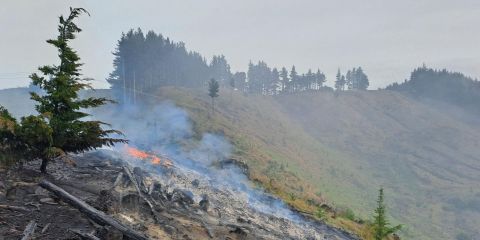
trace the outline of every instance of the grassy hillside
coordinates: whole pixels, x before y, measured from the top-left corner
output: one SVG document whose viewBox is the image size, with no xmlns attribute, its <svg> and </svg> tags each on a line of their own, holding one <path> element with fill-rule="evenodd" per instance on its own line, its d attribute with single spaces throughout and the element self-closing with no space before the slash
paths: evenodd
<svg viewBox="0 0 480 240">
<path fill-rule="evenodd" d="M 465 120 L 465 115 L 458 117 L 449 113 L 461 111 L 452 107 L 448 109 L 437 109 L 426 103 L 412 100 L 394 92 L 386 91 L 373 91 L 371 92 L 346 92 L 337 97 L 328 94 L 297 96 L 286 96 L 277 99 L 290 118 L 302 125 L 311 136 L 328 146 L 349 156 L 342 165 L 354 166 L 355 173 L 363 177 L 357 189 L 348 189 L 346 184 L 345 191 L 360 191 L 381 185 L 387 189 L 393 214 L 398 221 L 406 224 L 412 239 L 453 239 L 462 232 L 475 233 L 480 225 L 479 199 L 480 165 L 480 129 L 477 124 L 471 124 Z M 458 202 L 470 202 L 470 210 Z M 361 203 L 353 201 L 357 210 Z M 371 199 L 371 194 L 361 199 Z M 335 201 L 344 201 L 335 197 Z M 425 235 L 420 237 L 417 233 Z"/>
<path fill-rule="evenodd" d="M 190 112 L 193 120 L 199 130 L 213 130 L 226 134 L 238 148 L 237 155 L 255 168 L 255 177 L 263 182 L 271 183 L 278 192 L 310 198 L 317 197 L 351 209 L 364 218 L 370 218 L 377 190 L 381 186 L 385 187 L 389 206 L 395 222 L 406 224 L 404 235 L 414 239 L 453 239 L 461 233 L 475 234 L 480 223 L 479 200 L 480 193 L 477 187 L 480 182 L 480 152 L 479 148 L 480 128 L 450 113 L 460 111 L 451 108 L 446 111 L 390 91 L 347 92 L 336 95 L 330 92 L 296 95 L 285 95 L 276 97 L 252 96 L 245 97 L 237 92 L 232 93 L 224 89 L 217 103 L 217 111 L 212 121 L 208 121 L 207 110 L 210 104 L 206 94 L 185 90 L 165 89 L 157 94 L 163 97 L 171 99 Z"/>
<path fill-rule="evenodd" d="M 216 101 L 216 113 L 209 119 L 210 100 L 205 92 L 176 88 L 164 88 L 157 92 L 158 98 L 147 97 L 152 101 L 169 99 L 188 111 L 197 132 L 212 131 L 223 134 L 235 145 L 235 157 L 249 164 L 252 178 L 302 211 L 316 212 L 316 204 L 327 202 L 344 210 L 351 208 L 360 218 L 371 219 L 378 187 L 382 186 L 386 189 L 387 203 L 394 223 L 405 223 L 405 230 L 401 233 L 408 239 L 454 239 L 463 232 L 469 235 L 478 234 L 476 226 L 480 226 L 480 191 L 478 187 L 480 180 L 480 126 L 470 119 L 475 118 L 452 106 L 438 105 L 411 99 L 401 94 L 389 91 L 347 92 L 336 95 L 330 92 L 310 93 L 272 97 L 262 96 L 245 96 L 238 92 L 221 89 L 220 96 Z M 354 231 L 368 239 L 369 228 L 348 219 L 352 217 L 344 213 L 344 217 L 328 218 L 331 223 Z M 3 102 L 8 98 L 1 92 L 0 103 L 12 110 L 17 103 Z M 96 94 L 109 94 L 101 91 Z"/>
</svg>

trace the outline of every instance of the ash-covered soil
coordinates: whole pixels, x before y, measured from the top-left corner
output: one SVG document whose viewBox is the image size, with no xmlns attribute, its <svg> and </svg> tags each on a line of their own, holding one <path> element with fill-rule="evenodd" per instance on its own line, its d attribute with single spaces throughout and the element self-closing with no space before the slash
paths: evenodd
<svg viewBox="0 0 480 240">
<path fill-rule="evenodd" d="M 240 189 L 230 189 L 229 185 L 224 186 L 202 176 L 197 172 L 175 166 L 152 166 L 140 160 L 124 160 L 102 151 L 72 157 L 69 161 L 60 160 L 50 163 L 47 176 L 38 172 L 39 162 L 29 162 L 22 167 L 0 172 L 0 240 L 21 239 L 28 224 L 34 220 L 37 225 L 32 239 L 82 239 L 75 231 L 102 239 L 126 239 L 121 232 L 112 227 L 100 225 L 72 206 L 37 184 L 42 180 L 46 179 L 95 208 L 109 215 L 149 239 L 357 239 L 356 237 L 337 229 L 293 213 L 287 209 L 277 212 L 271 212 L 276 206 L 262 206 L 277 203 L 277 199 L 267 196 L 260 200 L 250 201 L 251 195 Z"/>
</svg>

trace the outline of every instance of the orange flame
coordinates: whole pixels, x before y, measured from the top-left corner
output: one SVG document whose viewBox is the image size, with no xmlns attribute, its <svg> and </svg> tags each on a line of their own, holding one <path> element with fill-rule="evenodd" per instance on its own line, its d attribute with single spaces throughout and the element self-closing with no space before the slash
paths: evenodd
<svg viewBox="0 0 480 240">
<path fill-rule="evenodd" d="M 161 159 L 156 156 L 153 156 L 152 160 L 151 161 L 152 164 L 156 165 L 161 163 Z"/>
<path fill-rule="evenodd" d="M 144 159 L 149 158 L 150 155 L 148 153 L 144 152 L 132 147 L 127 147 L 127 150 L 129 154 L 130 155 L 137 158 Z"/>
<path fill-rule="evenodd" d="M 161 158 L 154 154 L 139 150 L 133 147 L 127 146 L 126 147 L 127 153 L 131 156 L 139 159 L 146 160 L 150 160 L 151 164 L 156 165 L 161 165 L 168 168 L 173 166 L 173 165 L 172 161 L 167 158 Z"/>
</svg>

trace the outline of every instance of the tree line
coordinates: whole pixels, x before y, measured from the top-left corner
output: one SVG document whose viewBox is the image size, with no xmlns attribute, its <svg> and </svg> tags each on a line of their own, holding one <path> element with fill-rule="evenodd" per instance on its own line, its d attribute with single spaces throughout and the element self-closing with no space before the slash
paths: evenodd
<svg viewBox="0 0 480 240">
<path fill-rule="evenodd" d="M 134 30 L 132 29 L 122 35 L 114 52 L 114 69 L 107 80 L 120 98 L 127 102 L 131 102 L 137 92 L 145 92 L 165 86 L 177 86 L 193 88 L 200 88 L 205 87 L 210 79 L 215 78 L 221 87 L 229 87 L 250 94 L 273 95 L 327 89 L 331 91 L 330 87 L 325 86 L 326 79 L 325 74 L 318 69 L 314 71 L 310 70 L 301 74 L 297 72 L 296 67 L 292 66 L 288 71 L 285 66 L 279 69 L 270 67 L 263 60 L 256 63 L 249 62 L 247 72 L 232 72 L 229 64 L 223 55 L 213 56 L 209 62 L 198 52 L 187 50 L 183 42 L 175 42 L 150 30 L 145 35 L 141 29 Z M 345 84 L 350 89 L 366 89 L 368 85 L 368 78 L 362 69 L 358 67 L 348 71 L 345 77 L 345 83 L 337 88 L 337 90 L 345 90 Z"/>
<path fill-rule="evenodd" d="M 478 104 L 480 101 L 480 82 L 476 79 L 466 76 L 461 73 L 448 71 L 445 69 L 440 70 L 429 68 L 424 65 L 413 70 L 409 79 L 405 79 L 403 83 L 394 83 L 384 88 L 387 90 L 397 91 L 408 94 L 414 97 L 424 97 L 443 101 L 463 108 L 480 114 L 480 108 Z"/>
<path fill-rule="evenodd" d="M 353 68 L 352 70 L 348 70 L 344 76 L 339 69 L 336 75 L 335 85 L 335 89 L 344 91 L 347 87 L 348 90 L 358 89 L 359 90 L 365 90 L 368 88 L 369 84 L 368 76 L 364 73 L 362 67 L 357 67 L 359 68 Z"/>
</svg>

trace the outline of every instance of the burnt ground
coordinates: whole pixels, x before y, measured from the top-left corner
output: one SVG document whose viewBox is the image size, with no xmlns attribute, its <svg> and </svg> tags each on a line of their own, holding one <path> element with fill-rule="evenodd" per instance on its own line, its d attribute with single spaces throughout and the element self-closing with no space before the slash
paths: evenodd
<svg viewBox="0 0 480 240">
<path fill-rule="evenodd" d="M 36 161 L 25 164 L 22 168 L 16 167 L 9 170 L 0 170 L 0 240 L 20 239 L 26 226 L 30 221 L 35 220 L 38 225 L 32 239 L 82 239 L 70 230 L 75 230 L 85 233 L 91 233 L 101 239 L 123 239 L 122 234 L 111 227 L 98 225 L 81 212 L 38 185 L 41 180 L 46 179 L 97 209 L 106 213 L 150 239 L 325 239 L 357 239 L 349 234 L 320 223 L 299 223 L 262 213 L 248 207 L 246 203 L 241 201 L 238 193 L 209 186 L 208 182 L 189 173 L 179 173 L 180 169 L 166 169 L 153 174 L 138 167 L 131 168 L 137 185 L 127 176 L 123 161 L 108 158 L 100 153 L 73 157 L 69 160 L 57 160 L 49 165 L 47 174 L 41 174 L 38 170 L 40 162 Z"/>
</svg>

